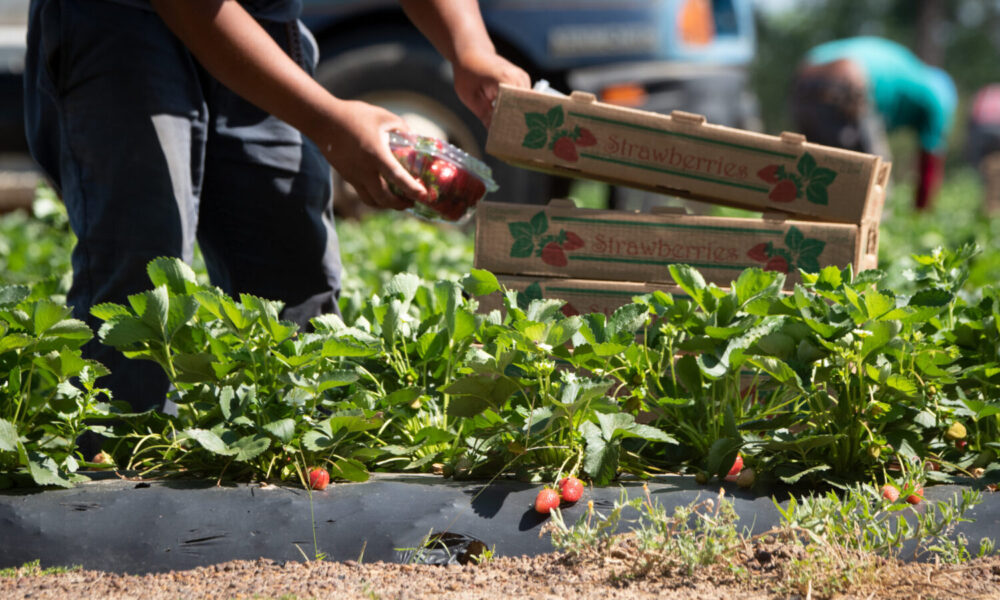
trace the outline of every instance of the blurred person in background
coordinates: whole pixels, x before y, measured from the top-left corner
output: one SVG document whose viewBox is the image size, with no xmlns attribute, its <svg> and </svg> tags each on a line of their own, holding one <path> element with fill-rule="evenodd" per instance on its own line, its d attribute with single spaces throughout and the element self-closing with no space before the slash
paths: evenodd
<svg viewBox="0 0 1000 600">
<path fill-rule="evenodd" d="M 979 90 L 973 99 L 969 113 L 966 151 L 968 160 L 979 169 L 984 181 L 984 209 L 989 216 L 1000 215 L 1000 84 L 991 84 Z"/>
<path fill-rule="evenodd" d="M 930 206 L 942 180 L 947 138 L 953 123 L 957 100 L 954 82 L 945 71 L 924 63 L 905 47 L 892 41 L 874 37 L 857 37 L 823 43 L 809 51 L 797 70 L 792 91 L 792 113 L 796 128 L 811 142 L 880 155 L 890 160 L 886 133 L 899 129 L 912 129 L 919 138 L 918 180 L 914 202 L 915 209 L 924 210 Z"/>
</svg>

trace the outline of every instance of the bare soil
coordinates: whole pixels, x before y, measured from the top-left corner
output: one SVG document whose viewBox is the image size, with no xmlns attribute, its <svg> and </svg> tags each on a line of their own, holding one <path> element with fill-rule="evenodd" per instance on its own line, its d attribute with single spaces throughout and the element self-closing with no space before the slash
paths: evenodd
<svg viewBox="0 0 1000 600">
<path fill-rule="evenodd" d="M 802 549 L 757 546 L 746 551 L 731 564 L 699 568 L 689 575 L 684 569 L 668 568 L 637 575 L 635 557 L 622 550 L 606 557 L 576 561 L 558 553 L 531 557 L 498 557 L 481 565 L 445 566 L 320 561 L 278 563 L 268 560 L 230 562 L 186 571 L 134 576 L 82 570 L 42 575 L 23 569 L 14 576 L 0 577 L 0 598 L 13 599 L 225 599 L 420 599 L 424 598 L 573 600 L 578 599 L 638 599 L 719 600 L 737 598 L 741 600 L 830 598 L 867 600 L 924 599 L 1000 599 L 1000 557 L 991 557 L 960 565 L 941 565 L 888 561 L 859 556 L 840 556 L 823 568 L 810 572 L 795 561 L 802 556 Z"/>
</svg>

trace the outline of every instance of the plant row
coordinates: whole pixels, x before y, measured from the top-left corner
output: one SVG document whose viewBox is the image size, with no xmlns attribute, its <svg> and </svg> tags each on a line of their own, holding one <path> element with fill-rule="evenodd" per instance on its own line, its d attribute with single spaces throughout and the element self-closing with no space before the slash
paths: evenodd
<svg viewBox="0 0 1000 600">
<path fill-rule="evenodd" d="M 859 481 L 926 475 L 939 480 L 996 475 L 1000 402 L 1000 292 L 984 287 L 974 300 L 961 293 L 974 248 L 915 257 L 914 293 L 902 297 L 882 286 L 883 272 L 825 268 L 785 294 L 783 274 L 748 268 L 727 290 L 705 283 L 696 269 L 674 264 L 669 272 L 687 296 L 656 293 L 636 298 L 612 314 L 563 315 L 560 300 L 541 300 L 501 289 L 492 273 L 474 270 L 460 281 L 429 282 L 407 272 L 393 276 L 376 296 L 344 303 L 343 314 L 316 317 L 309 332 L 281 319 L 281 303 L 250 296 L 233 298 L 204 283 L 179 259 L 157 259 L 149 264 L 150 290 L 130 297 L 127 305 L 103 304 L 91 310 L 103 323 L 97 336 L 132 359 L 155 361 L 169 377 L 177 414 L 132 413 L 99 385 L 106 368 L 81 356 L 80 347 L 95 334 L 59 303 L 25 285 L 0 286 L 0 476 L 6 484 L 72 485 L 82 468 L 108 467 L 76 452 L 75 440 L 86 429 L 105 435 L 112 464 L 146 473 L 181 474 L 243 480 L 302 480 L 305 465 L 324 465 L 334 479 L 364 480 L 371 471 L 424 471 L 477 479 L 509 474 L 527 480 L 553 480 L 560 474 L 580 475 L 602 486 L 625 474 L 640 476 L 679 471 L 724 478 L 738 456 L 756 473 L 756 485 L 847 485 Z M 481 315 L 476 297 L 502 293 L 505 310 Z"/>
</svg>

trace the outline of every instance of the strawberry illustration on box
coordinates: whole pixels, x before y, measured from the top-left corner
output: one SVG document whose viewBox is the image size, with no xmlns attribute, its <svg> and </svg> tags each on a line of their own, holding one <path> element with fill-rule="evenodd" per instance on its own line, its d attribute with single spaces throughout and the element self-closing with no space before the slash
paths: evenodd
<svg viewBox="0 0 1000 600">
<path fill-rule="evenodd" d="M 547 146 L 556 157 L 568 162 L 576 162 L 579 158 L 577 147 L 587 147 L 597 145 L 597 139 L 591 131 L 578 125 L 571 129 L 563 128 L 565 120 L 562 106 L 556 106 L 545 113 L 535 112 L 525 113 L 525 119 L 528 131 L 522 142 L 523 147 L 531 149 L 541 149 Z"/>
<path fill-rule="evenodd" d="M 515 258 L 540 257 L 544 263 L 558 267 L 564 267 L 569 263 L 566 253 L 583 248 L 585 244 L 582 238 L 577 234 L 571 231 L 561 230 L 556 234 L 548 234 L 548 220 L 544 212 L 539 211 L 528 222 L 511 222 L 508 226 L 514 241 L 510 251 L 510 256 Z"/>
<path fill-rule="evenodd" d="M 836 170 L 818 166 L 815 159 L 809 152 L 805 152 L 798 161 L 796 167 L 796 172 L 789 172 L 783 165 L 773 164 L 766 166 L 758 171 L 757 175 L 761 180 L 773 185 L 768 196 L 770 201 L 780 203 L 788 203 L 804 196 L 807 201 L 814 204 L 825 205 L 829 204 L 828 186 L 833 183 L 837 176 Z"/>
<path fill-rule="evenodd" d="M 764 270 L 779 271 L 786 274 L 793 269 L 800 269 L 810 272 L 817 272 L 821 269 L 819 259 L 827 244 L 822 240 L 806 237 L 798 228 L 791 226 L 784 238 L 785 248 L 776 246 L 773 242 L 763 242 L 754 246 L 747 252 L 747 256 L 755 261 L 764 263 Z"/>
</svg>

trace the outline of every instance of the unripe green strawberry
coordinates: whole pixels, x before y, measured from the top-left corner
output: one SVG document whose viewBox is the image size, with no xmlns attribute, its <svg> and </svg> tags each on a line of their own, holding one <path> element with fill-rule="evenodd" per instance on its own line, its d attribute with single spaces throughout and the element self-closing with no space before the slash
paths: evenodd
<svg viewBox="0 0 1000 600">
<path fill-rule="evenodd" d="M 950 425 L 945 434 L 946 438 L 953 441 L 964 439 L 967 435 L 967 431 L 964 425 L 959 422 L 955 422 Z"/>
</svg>

